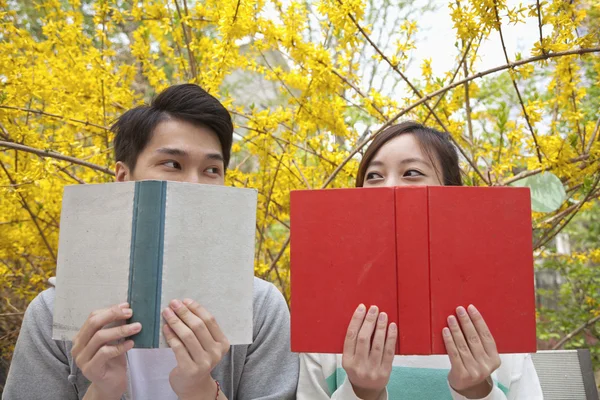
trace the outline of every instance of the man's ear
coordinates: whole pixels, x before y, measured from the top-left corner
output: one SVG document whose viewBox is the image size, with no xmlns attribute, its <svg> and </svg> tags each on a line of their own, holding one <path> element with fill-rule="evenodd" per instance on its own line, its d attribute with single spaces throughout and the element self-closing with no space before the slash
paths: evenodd
<svg viewBox="0 0 600 400">
<path fill-rule="evenodd" d="M 135 180 L 132 177 L 132 173 L 130 169 L 126 164 L 119 160 L 116 164 L 115 169 L 115 173 L 116 181 L 119 182 L 123 182 Z"/>
</svg>

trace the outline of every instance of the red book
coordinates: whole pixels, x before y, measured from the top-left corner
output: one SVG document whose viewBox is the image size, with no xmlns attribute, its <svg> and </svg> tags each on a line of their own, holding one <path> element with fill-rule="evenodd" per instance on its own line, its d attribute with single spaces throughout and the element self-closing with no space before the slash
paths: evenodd
<svg viewBox="0 0 600 400">
<path fill-rule="evenodd" d="M 291 195 L 291 220 L 292 350 L 296 352 L 341 353 L 348 323 L 358 304 L 376 305 L 399 325 L 399 341 L 396 354 L 446 354 L 441 335 L 447 316 L 453 314 L 457 306 L 474 304 L 484 317 L 501 353 L 536 352 L 536 338 L 530 190 L 522 188 L 423 187 L 412 187 L 294 191 Z"/>
</svg>

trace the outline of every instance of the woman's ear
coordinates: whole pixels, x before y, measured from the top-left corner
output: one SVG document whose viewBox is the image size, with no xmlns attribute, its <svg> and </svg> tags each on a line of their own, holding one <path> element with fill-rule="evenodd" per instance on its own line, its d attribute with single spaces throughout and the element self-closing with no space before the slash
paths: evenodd
<svg viewBox="0 0 600 400">
<path fill-rule="evenodd" d="M 119 182 L 124 182 L 133 180 L 131 172 L 129 168 L 126 164 L 119 160 L 116 164 L 115 169 L 115 173 L 116 181 Z"/>
</svg>

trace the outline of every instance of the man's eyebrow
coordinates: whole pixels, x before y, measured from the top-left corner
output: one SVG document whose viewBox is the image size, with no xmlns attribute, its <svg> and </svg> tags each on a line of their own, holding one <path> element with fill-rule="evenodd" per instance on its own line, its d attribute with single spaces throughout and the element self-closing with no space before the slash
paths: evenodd
<svg viewBox="0 0 600 400">
<path fill-rule="evenodd" d="M 164 154 L 176 156 L 180 156 L 184 157 L 188 155 L 189 154 L 185 151 L 180 149 L 175 148 L 171 148 L 163 147 L 158 149 L 154 152 Z"/>
<path fill-rule="evenodd" d="M 224 158 L 222 154 L 218 153 L 210 153 L 206 154 L 205 158 L 211 160 L 220 161 L 224 162 Z"/>
</svg>

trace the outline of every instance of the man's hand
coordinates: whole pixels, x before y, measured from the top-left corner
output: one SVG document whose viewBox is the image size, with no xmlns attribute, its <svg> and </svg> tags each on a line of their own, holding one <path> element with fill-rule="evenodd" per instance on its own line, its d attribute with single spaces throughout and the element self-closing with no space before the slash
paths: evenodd
<svg viewBox="0 0 600 400">
<path fill-rule="evenodd" d="M 141 323 L 136 323 L 103 329 L 108 324 L 119 321 L 125 321 L 133 315 L 128 303 L 124 303 L 110 308 L 92 312 L 79 331 L 73 339 L 72 355 L 76 364 L 81 370 L 84 376 L 92 382 L 84 399 L 120 399 L 127 389 L 127 369 L 125 353 L 133 347 L 133 340 L 128 340 L 118 344 L 111 344 L 116 341 L 137 334 L 141 329 Z"/>
<path fill-rule="evenodd" d="M 162 313 L 167 323 L 164 327 L 164 334 L 169 346 L 173 349 L 177 362 L 177 367 L 172 370 L 169 376 L 171 387 L 181 400 L 201 399 L 214 400 L 217 390 L 216 382 L 211 378 L 211 372 L 230 349 L 229 343 L 212 315 L 204 308 L 192 300 L 186 299 L 182 302 L 174 299 Z M 226 398 L 221 394 L 218 399 Z"/>
</svg>

